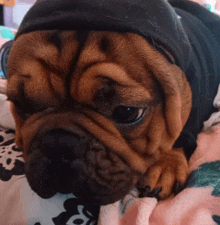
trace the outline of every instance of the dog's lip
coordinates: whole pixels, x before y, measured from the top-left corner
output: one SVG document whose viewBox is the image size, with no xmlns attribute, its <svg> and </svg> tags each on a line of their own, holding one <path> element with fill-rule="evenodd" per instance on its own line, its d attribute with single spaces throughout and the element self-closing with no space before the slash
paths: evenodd
<svg viewBox="0 0 220 225">
<path fill-rule="evenodd" d="M 69 190 L 61 188 L 57 188 L 51 189 L 53 188 L 48 189 L 42 188 L 37 190 L 33 187 L 32 186 L 32 190 L 39 196 L 44 199 L 48 199 L 53 197 L 54 196 L 58 193 L 63 194 L 73 194 L 72 191 L 73 190 Z"/>
<path fill-rule="evenodd" d="M 72 194 L 77 197 L 77 198 L 81 200 L 82 203 L 88 204 L 88 202 L 89 202 L 93 204 L 102 205 L 106 205 L 111 204 L 123 198 L 123 196 L 120 198 L 115 195 L 110 195 L 112 194 L 107 195 L 87 196 L 81 196 L 77 195 L 73 192 L 71 191 L 61 190 L 57 189 L 59 190 L 49 189 L 51 190 L 47 191 L 43 189 L 41 190 L 35 191 L 36 194 L 43 199 L 49 199 L 53 197 L 57 194 L 59 193 L 62 194 Z"/>
<path fill-rule="evenodd" d="M 74 195 L 82 201 L 83 203 L 88 204 L 88 202 L 99 205 L 106 205 L 114 203 L 122 199 L 134 188 L 132 184 L 129 188 L 124 188 L 122 192 L 122 189 L 118 189 L 117 191 L 112 191 L 110 190 L 106 193 L 94 192 L 90 190 L 90 188 L 89 187 L 87 191 L 86 189 L 84 193 L 78 193 L 73 191 L 72 194 Z"/>
<path fill-rule="evenodd" d="M 57 191 L 55 189 L 51 189 L 47 190 L 43 188 L 43 189 L 38 190 L 34 190 L 36 189 L 32 187 L 32 190 L 39 196 L 44 199 L 48 199 L 54 197 L 52 196 L 56 195 Z"/>
<path fill-rule="evenodd" d="M 86 192 L 78 194 L 72 189 L 70 187 L 66 188 L 63 187 L 47 188 L 44 187 L 39 189 L 34 189 L 36 188 L 32 187 L 32 190 L 39 196 L 43 199 L 48 199 L 53 197 L 57 194 L 59 193 L 62 194 L 72 194 L 78 198 L 82 201 L 82 203 L 88 204 L 88 202 L 99 205 L 106 205 L 111 204 L 123 198 L 130 190 L 126 190 L 124 193 L 114 192 L 113 193 L 109 192 L 108 194 L 104 194 L 98 193 L 100 194 L 88 193 Z"/>
<path fill-rule="evenodd" d="M 51 189 L 49 190 L 41 189 L 34 192 L 43 199 L 48 199 L 53 197 L 57 194 L 59 193 L 62 194 L 72 194 L 82 201 L 82 203 L 88 204 L 88 202 L 99 205 L 106 205 L 111 204 L 121 199 L 123 196 L 120 198 L 116 196 L 118 195 L 114 195 L 110 193 L 107 195 L 91 195 L 83 196 L 75 194 L 74 191 L 65 190 L 57 189 L 59 190 Z"/>
<path fill-rule="evenodd" d="M 91 204 L 96 204 L 101 206 L 115 203 L 116 201 L 120 201 L 119 200 L 124 198 L 124 196 L 128 193 L 123 193 L 125 194 L 118 196 L 120 195 L 114 195 L 110 193 L 107 195 L 100 195 L 84 196 L 77 195 L 73 193 L 71 194 L 75 195 L 78 199 L 79 198 L 82 203 L 84 204 L 93 203 Z"/>
<path fill-rule="evenodd" d="M 32 189 L 38 196 L 39 196 L 44 199 L 48 199 L 53 197 L 54 196 L 58 193 L 63 194 L 73 194 L 72 190 L 62 189 L 64 188 L 46 189 L 44 188 L 36 190 L 33 186 Z"/>
</svg>

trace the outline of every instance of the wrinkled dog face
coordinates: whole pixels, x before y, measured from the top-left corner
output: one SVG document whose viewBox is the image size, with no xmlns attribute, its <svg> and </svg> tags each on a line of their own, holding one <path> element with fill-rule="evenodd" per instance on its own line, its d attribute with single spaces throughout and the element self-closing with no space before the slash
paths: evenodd
<svg viewBox="0 0 220 225">
<path fill-rule="evenodd" d="M 177 67 L 166 60 L 160 53 L 155 50 L 140 36 L 133 34 L 123 34 L 107 32 L 67 31 L 37 31 L 20 36 L 15 42 L 10 54 L 8 64 L 8 96 L 12 103 L 12 110 L 16 123 L 16 144 L 22 149 L 26 165 L 26 176 L 31 187 L 41 198 L 50 198 L 56 193 L 72 193 L 83 200 L 103 205 L 117 201 L 127 194 L 143 177 L 148 168 L 158 160 L 161 152 L 171 149 L 174 142 L 183 126 L 168 129 L 169 122 L 168 114 L 169 108 L 165 108 L 165 96 L 164 92 L 168 92 L 157 77 L 161 74 L 166 74 L 166 77 L 182 73 Z M 178 116 L 184 123 L 189 115 L 184 115 L 180 112 Z M 144 52 L 139 47 L 139 43 L 143 44 Z M 171 137 L 165 134 L 169 130 Z M 172 107 L 176 105 L 174 99 Z M 150 58 L 146 62 L 146 57 Z M 176 119 L 174 114 L 172 119 Z"/>
</svg>

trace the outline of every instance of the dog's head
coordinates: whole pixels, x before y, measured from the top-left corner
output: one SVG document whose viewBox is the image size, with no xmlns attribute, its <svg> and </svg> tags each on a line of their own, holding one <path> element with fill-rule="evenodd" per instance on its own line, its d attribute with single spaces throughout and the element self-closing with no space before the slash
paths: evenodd
<svg viewBox="0 0 220 225">
<path fill-rule="evenodd" d="M 111 32 L 91 31 L 37 31 L 22 35 L 15 42 L 11 50 L 8 61 L 8 81 L 7 94 L 12 103 L 12 111 L 16 124 L 16 144 L 23 151 L 23 155 L 26 162 L 26 175 L 31 188 L 43 198 L 49 198 L 58 192 L 63 193 L 72 193 L 84 200 L 100 204 L 108 204 L 120 199 L 136 186 L 152 163 L 156 162 L 161 153 L 171 150 L 189 115 L 191 104 L 191 94 L 189 85 L 181 69 L 172 63 L 172 57 L 165 49 L 163 55 L 152 47 L 145 39 L 138 35 L 129 33 L 120 34 Z"/>
</svg>

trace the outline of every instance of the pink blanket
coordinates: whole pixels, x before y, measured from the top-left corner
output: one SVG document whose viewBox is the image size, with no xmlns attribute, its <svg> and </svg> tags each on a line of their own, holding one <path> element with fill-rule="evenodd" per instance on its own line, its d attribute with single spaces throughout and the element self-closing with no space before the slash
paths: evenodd
<svg viewBox="0 0 220 225">
<path fill-rule="evenodd" d="M 220 111 L 212 115 L 208 121 L 204 123 L 204 127 L 203 132 L 199 134 L 197 142 L 198 146 L 189 162 L 190 171 L 191 173 L 188 180 L 188 184 L 186 188 L 176 196 L 167 200 L 159 202 L 159 204 L 155 198 L 145 198 L 139 199 L 135 197 L 135 191 L 129 195 L 127 195 L 123 201 L 119 201 L 113 204 L 101 208 L 98 225 L 216 225 L 220 225 Z M 219 92 L 214 101 L 214 106 L 220 110 L 220 96 Z"/>
</svg>

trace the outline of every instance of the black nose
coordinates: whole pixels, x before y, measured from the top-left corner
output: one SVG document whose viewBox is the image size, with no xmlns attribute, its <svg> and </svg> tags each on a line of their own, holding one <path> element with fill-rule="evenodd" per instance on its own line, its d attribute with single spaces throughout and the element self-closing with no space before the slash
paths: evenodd
<svg viewBox="0 0 220 225">
<path fill-rule="evenodd" d="M 81 140 L 80 142 L 80 137 L 71 132 L 61 129 L 54 129 L 47 133 L 41 140 L 40 149 L 47 158 L 51 160 L 61 161 L 65 163 L 71 162 L 74 160 L 79 159 L 83 157 L 84 149 L 84 144 Z"/>
</svg>

